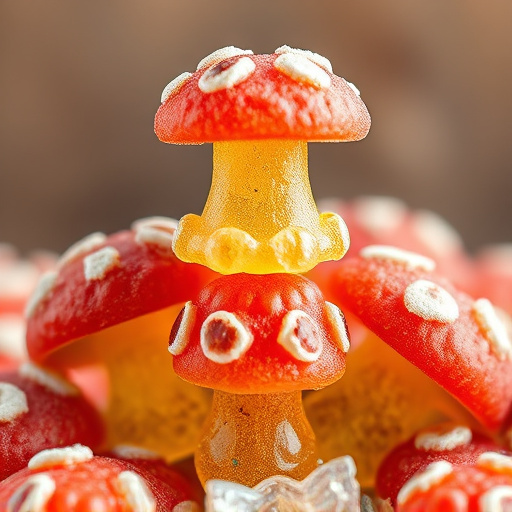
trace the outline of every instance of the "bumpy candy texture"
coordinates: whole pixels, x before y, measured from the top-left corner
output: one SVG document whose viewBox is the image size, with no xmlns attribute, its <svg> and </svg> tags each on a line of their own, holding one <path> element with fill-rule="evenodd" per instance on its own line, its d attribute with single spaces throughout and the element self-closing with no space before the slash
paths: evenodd
<svg viewBox="0 0 512 512">
<path fill-rule="evenodd" d="M 61 258 L 57 271 L 45 275 L 28 306 L 27 346 L 31 357 L 66 373 L 90 391 L 104 412 L 109 445 L 129 443 L 150 448 L 170 458 L 178 458 L 193 451 L 195 437 L 209 405 L 209 397 L 200 389 L 184 382 L 173 373 L 171 362 L 166 354 L 165 343 L 171 324 L 185 301 L 194 297 L 198 291 L 214 275 L 208 269 L 180 261 L 171 250 L 176 223 L 173 219 L 153 218 L 136 222 L 131 230 L 107 236 L 97 232 L 71 247 Z"/>
<path fill-rule="evenodd" d="M 360 512 L 360 505 L 359 486 L 355 478 L 355 467 L 353 461 L 350 457 L 343 457 L 331 461 L 321 466 L 303 480 L 298 481 L 282 476 L 275 476 L 261 482 L 252 489 L 235 483 L 218 480 L 210 480 L 206 486 L 206 512 L 286 512 L 290 511 L 303 512 Z"/>
<path fill-rule="evenodd" d="M 89 448 L 81 445 L 74 445 L 68 447 L 44 451 L 37 454 L 30 460 L 28 467 L 0 483 L 0 512 L 28 511 L 33 512 L 89 512 L 94 511 L 111 512 L 167 512 L 180 510 L 184 512 L 199 512 L 200 506 L 191 499 L 181 477 L 173 481 L 164 482 L 150 473 L 128 462 L 105 457 L 94 456 Z"/>
<path fill-rule="evenodd" d="M 211 190 L 202 216 L 188 215 L 181 220 L 174 247 L 177 255 L 185 261 L 201 263 L 221 273 L 228 274 L 243 272 L 259 274 L 308 271 L 320 261 L 341 258 L 348 248 L 348 235 L 345 225 L 338 215 L 327 213 L 319 215 L 311 193 L 307 171 L 307 140 L 342 141 L 359 140 L 367 134 L 370 124 L 369 114 L 356 89 L 343 79 L 333 74 L 329 60 L 311 52 L 282 47 L 271 55 L 254 55 L 249 51 L 229 47 L 217 51 L 202 60 L 194 74 L 184 73 L 166 87 L 155 120 L 155 132 L 161 141 L 175 143 L 193 143 L 214 142 L 214 166 Z"/>
<path fill-rule="evenodd" d="M 0 481 L 15 472 L 23 468 L 34 454 L 44 449 L 57 447 L 77 442 L 84 443 L 94 447 L 98 446 L 103 439 L 104 428 L 98 413 L 86 402 L 79 390 L 59 377 L 29 363 L 24 363 L 17 372 L 8 372 L 0 373 Z"/>
</svg>

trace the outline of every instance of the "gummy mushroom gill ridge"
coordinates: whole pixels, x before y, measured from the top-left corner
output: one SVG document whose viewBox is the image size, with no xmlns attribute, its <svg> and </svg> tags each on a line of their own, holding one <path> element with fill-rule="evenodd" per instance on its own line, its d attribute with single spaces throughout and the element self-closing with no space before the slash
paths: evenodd
<svg viewBox="0 0 512 512">
<path fill-rule="evenodd" d="M 252 51 L 229 47 L 218 50 L 202 60 L 195 73 L 183 73 L 167 85 L 162 94 L 162 103 L 155 117 L 155 131 L 160 141 L 178 144 L 213 143 L 213 174 L 210 192 L 202 216 L 189 214 L 181 219 L 174 243 L 174 250 L 180 259 L 205 265 L 218 272 L 225 274 L 244 272 L 259 274 L 286 272 L 295 273 L 308 271 L 321 261 L 340 259 L 348 249 L 349 239 L 345 224 L 339 215 L 328 212 L 319 214 L 309 185 L 307 158 L 307 141 L 350 141 L 364 139 L 370 127 L 370 117 L 356 87 L 332 73 L 332 66 L 326 58 L 314 53 L 283 46 L 270 55 L 253 55 Z"/>
</svg>

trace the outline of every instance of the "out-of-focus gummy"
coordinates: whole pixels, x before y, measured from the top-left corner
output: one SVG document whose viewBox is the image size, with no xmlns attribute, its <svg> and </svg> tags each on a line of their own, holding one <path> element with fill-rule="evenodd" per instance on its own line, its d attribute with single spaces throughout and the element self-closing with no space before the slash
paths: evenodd
<svg viewBox="0 0 512 512">
<path fill-rule="evenodd" d="M 356 471 L 354 463 L 350 456 L 344 456 L 333 460 L 319 467 L 303 480 L 298 481 L 282 476 L 276 476 L 266 479 L 251 489 L 240 484 L 219 480 L 210 480 L 206 486 L 206 512 L 343 512 L 360 512 L 359 486 L 355 478 Z"/>
<path fill-rule="evenodd" d="M 286 475 L 293 478 L 302 479 L 317 467 L 318 460 L 313 432 L 304 414 L 300 390 L 288 393 L 244 395 L 215 391 L 211 413 L 207 420 L 195 457 L 197 473 L 203 484 L 212 478 L 235 481 L 250 487 L 255 485 L 271 475 Z"/>
<path fill-rule="evenodd" d="M 302 141 L 265 140 L 261 141 L 235 141 L 214 143 L 214 165 L 211 189 L 202 216 L 190 214 L 182 218 L 175 238 L 173 247 L 177 256 L 184 261 L 199 263 L 224 274 L 242 273 L 263 274 L 284 272 L 291 273 L 304 272 L 314 267 L 318 262 L 342 258 L 348 248 L 349 242 L 345 224 L 338 215 L 331 213 L 318 213 L 311 191 L 307 167 L 307 143 Z"/>
</svg>

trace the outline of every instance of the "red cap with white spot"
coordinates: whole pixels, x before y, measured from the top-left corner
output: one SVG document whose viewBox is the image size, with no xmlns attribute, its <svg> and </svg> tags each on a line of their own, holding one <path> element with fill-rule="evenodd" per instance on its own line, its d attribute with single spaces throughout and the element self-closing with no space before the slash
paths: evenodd
<svg viewBox="0 0 512 512">
<path fill-rule="evenodd" d="M 507 329 L 490 302 L 485 299 L 474 300 L 434 273 L 435 261 L 420 255 L 389 246 L 368 246 L 362 250 L 359 257 L 345 260 L 339 272 L 333 274 L 331 291 L 340 305 L 351 312 L 384 341 L 453 395 L 489 428 L 499 428 L 504 420 L 512 402 L 512 347 Z"/>
<path fill-rule="evenodd" d="M 270 55 L 253 55 L 252 51 L 229 47 L 218 50 L 201 61 L 195 73 L 182 73 L 165 88 L 162 97 L 162 104 L 155 117 L 155 132 L 161 141 L 170 143 L 189 144 L 235 140 L 282 139 L 310 141 L 346 141 L 359 140 L 365 137 L 370 127 L 370 117 L 356 87 L 332 73 L 332 67 L 328 59 L 312 52 L 282 46 Z"/>
<path fill-rule="evenodd" d="M 289 274 L 256 275 L 236 274 L 217 279 L 204 288 L 196 301 L 187 303 L 174 325 L 171 333 L 169 350 L 174 356 L 174 370 L 184 379 L 202 386 L 237 393 L 267 393 L 322 388 L 341 377 L 345 368 L 345 353 L 350 346 L 343 314 L 336 306 L 326 303 L 316 285 L 302 276 Z"/>
</svg>

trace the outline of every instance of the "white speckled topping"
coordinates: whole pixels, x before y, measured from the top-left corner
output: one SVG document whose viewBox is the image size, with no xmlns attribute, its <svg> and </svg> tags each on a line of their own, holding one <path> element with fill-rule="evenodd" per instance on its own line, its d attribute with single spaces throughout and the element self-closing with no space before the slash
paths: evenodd
<svg viewBox="0 0 512 512">
<path fill-rule="evenodd" d="M 407 286 L 404 295 L 404 303 L 408 311 L 426 320 L 447 323 L 452 323 L 459 318 L 459 309 L 457 303 L 451 294 L 439 285 L 427 280 L 417 280 Z"/>
<path fill-rule="evenodd" d="M 44 450 L 38 453 L 31 458 L 28 464 L 28 468 L 33 469 L 38 469 L 55 466 L 70 465 L 85 462 L 93 458 L 93 452 L 89 447 L 78 444 L 62 448 L 55 448 Z"/>
<path fill-rule="evenodd" d="M 208 55 L 200 61 L 197 67 L 197 70 L 200 70 L 201 68 L 213 66 L 218 63 L 226 59 L 237 56 L 246 55 L 253 55 L 253 52 L 250 50 L 243 50 L 239 48 L 233 46 L 229 46 L 217 50 Z"/>
<path fill-rule="evenodd" d="M 369 197 L 363 197 L 358 199 L 353 202 L 354 215 L 358 223 L 371 233 L 377 235 L 397 229 L 404 221 L 406 217 L 407 211 L 406 205 L 401 201 L 395 198 L 380 196 L 373 196 Z"/>
<path fill-rule="evenodd" d="M 415 448 L 419 450 L 439 452 L 453 450 L 459 447 L 466 446 L 470 444 L 472 440 L 472 433 L 469 428 L 462 426 L 458 426 L 446 432 L 441 433 L 433 432 L 424 432 L 417 435 L 414 441 Z"/>
<path fill-rule="evenodd" d="M 181 319 L 181 322 L 175 337 L 168 349 L 171 354 L 175 356 L 181 354 L 186 347 L 190 338 L 190 334 L 195 321 L 196 307 L 190 300 L 184 305 L 183 315 Z"/>
<path fill-rule="evenodd" d="M 360 91 L 353 83 L 346 80 L 345 81 L 350 88 L 356 95 L 356 96 L 360 97 Z"/>
<path fill-rule="evenodd" d="M 329 320 L 332 324 L 334 326 L 337 337 L 336 341 L 345 353 L 349 351 L 350 347 L 350 341 L 348 335 L 347 328 L 344 320 L 344 316 L 340 309 L 335 305 L 327 301 L 326 302 L 326 310 Z"/>
<path fill-rule="evenodd" d="M 424 471 L 417 473 L 409 480 L 408 480 L 400 490 L 397 497 L 397 503 L 402 506 L 410 497 L 412 495 L 417 492 L 424 492 L 428 490 L 433 486 L 443 480 L 445 477 L 453 472 L 453 466 L 448 461 L 440 460 L 429 465 Z"/>
<path fill-rule="evenodd" d="M 462 248 L 462 241 L 460 236 L 453 227 L 449 224 L 440 216 L 432 212 L 424 210 L 420 210 L 412 215 L 411 224 L 415 236 L 435 254 L 442 256 L 452 253 Z"/>
<path fill-rule="evenodd" d="M 25 311 L 25 315 L 28 319 L 33 315 L 38 307 L 50 294 L 55 284 L 58 275 L 56 271 L 48 271 L 42 275 L 34 291 L 28 301 L 26 305 Z"/>
<path fill-rule="evenodd" d="M 79 390 L 72 384 L 68 382 L 61 377 L 54 373 L 44 369 L 31 362 L 25 362 L 18 368 L 18 374 L 22 377 L 33 381 L 59 395 L 64 396 L 75 396 L 79 394 Z"/>
<path fill-rule="evenodd" d="M 19 487 L 16 490 L 9 499 L 6 512 L 44 512 L 47 510 L 46 505 L 55 492 L 56 486 L 55 481 L 48 475 L 44 473 L 40 473 L 31 476 Z"/>
<path fill-rule="evenodd" d="M 183 72 L 178 76 L 166 85 L 162 92 L 161 97 L 161 102 L 162 104 L 172 95 L 180 90 L 181 88 L 192 74 L 193 73 L 187 72 Z"/>
<path fill-rule="evenodd" d="M 113 247 L 107 246 L 85 257 L 83 261 L 84 267 L 84 274 L 86 281 L 100 280 L 104 278 L 109 271 L 119 266 L 120 266 L 120 253 Z"/>
<path fill-rule="evenodd" d="M 68 248 L 59 259 L 59 267 L 61 267 L 80 257 L 85 254 L 96 249 L 105 243 L 107 237 L 104 233 L 96 232 L 85 237 Z"/>
<path fill-rule="evenodd" d="M 331 83 L 331 79 L 327 72 L 308 58 L 302 55 L 294 53 L 282 53 L 274 62 L 274 67 L 282 73 L 296 81 L 322 89 L 326 89 L 330 87 Z"/>
<path fill-rule="evenodd" d="M 209 315 L 204 322 L 201 328 L 200 337 L 200 341 L 203 352 L 206 357 L 215 362 L 221 364 L 226 364 L 238 359 L 249 349 L 253 341 L 253 336 L 236 316 L 232 313 L 225 311 L 218 311 Z"/>
<path fill-rule="evenodd" d="M 0 423 L 7 422 L 11 422 L 19 416 L 28 412 L 29 411 L 26 394 L 21 389 L 14 385 L 6 382 L 0 382 Z"/>
<path fill-rule="evenodd" d="M 284 54 L 289 53 L 302 55 L 328 71 L 332 73 L 333 71 L 332 65 L 330 61 L 325 57 L 316 53 L 307 50 L 292 48 L 286 45 L 283 45 L 275 50 L 274 54 Z"/>
<path fill-rule="evenodd" d="M 207 70 L 200 78 L 198 84 L 199 89 L 205 93 L 212 93 L 219 90 L 231 88 L 245 80 L 254 72 L 256 66 L 253 60 L 248 57 L 241 57 L 240 59 L 224 67 L 223 63 L 219 63 Z"/>
<path fill-rule="evenodd" d="M 7 313 L 5 314 L 0 314 L 0 353 L 1 353 L 13 358 L 23 360 L 27 358 L 27 355 L 25 339 L 25 322 L 22 315 Z"/>
<path fill-rule="evenodd" d="M 508 473 L 512 472 L 512 457 L 507 455 L 502 454 L 495 452 L 483 452 L 478 458 L 476 463 L 479 467 L 486 468 L 500 472 Z"/>
<path fill-rule="evenodd" d="M 480 298 L 473 305 L 473 313 L 478 324 L 495 353 L 502 359 L 511 357 L 512 353 L 512 345 L 505 326 L 498 316 L 494 307 L 488 299 Z"/>
<path fill-rule="evenodd" d="M 144 448 L 136 446 L 130 445 L 118 445 L 112 448 L 112 452 L 118 457 L 122 459 L 137 459 L 154 460 L 158 460 L 162 458 L 155 452 L 151 450 Z"/>
<path fill-rule="evenodd" d="M 168 253 L 172 252 L 172 247 L 174 238 L 173 234 L 151 226 L 143 225 L 136 229 L 135 238 L 136 243 L 143 245 L 151 245 L 156 246 L 163 251 Z"/>
<path fill-rule="evenodd" d="M 341 216 L 335 213 L 332 213 L 333 218 L 335 218 L 338 224 L 340 236 L 341 236 L 341 240 L 345 253 L 347 252 L 350 246 L 350 236 L 348 228 L 345 222 Z"/>
<path fill-rule="evenodd" d="M 197 503 L 193 501 L 188 500 L 180 503 L 175 506 L 172 510 L 172 512 L 200 512 L 201 508 Z"/>
<path fill-rule="evenodd" d="M 132 471 L 122 471 L 117 478 L 117 485 L 120 492 L 133 512 L 154 512 L 156 509 L 156 502 L 152 493 L 140 475 Z"/>
<path fill-rule="evenodd" d="M 169 232 L 170 233 L 174 233 L 178 226 L 178 221 L 174 218 L 159 216 L 153 216 L 151 217 L 147 217 L 135 220 L 131 225 L 131 230 L 137 231 L 139 228 L 147 226 Z"/>
<path fill-rule="evenodd" d="M 318 360 L 323 349 L 323 345 L 320 332 L 316 323 L 308 314 L 300 310 L 291 310 L 283 317 L 280 331 L 278 335 L 277 342 L 281 345 L 294 357 L 298 360 L 306 362 L 312 362 Z"/>
<path fill-rule="evenodd" d="M 480 512 L 506 512 L 510 510 L 509 508 L 512 498 L 512 486 L 501 485 L 492 487 L 479 498 L 479 506 Z M 505 499 L 508 506 L 504 507 L 504 501 Z"/>
<path fill-rule="evenodd" d="M 360 256 L 366 259 L 379 259 L 388 260 L 403 265 L 410 270 L 418 269 L 430 272 L 435 269 L 435 262 L 431 259 L 413 252 L 407 251 L 393 246 L 377 245 L 369 245 L 360 250 Z"/>
</svg>

